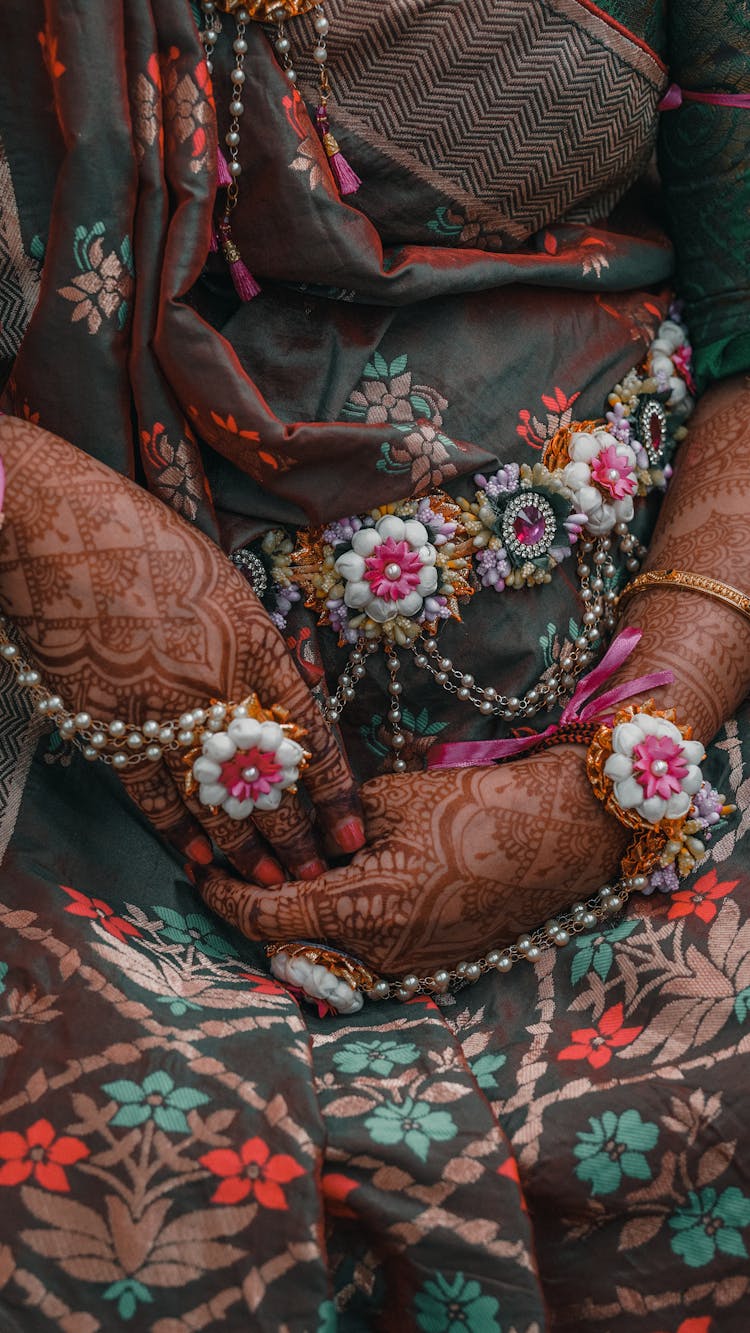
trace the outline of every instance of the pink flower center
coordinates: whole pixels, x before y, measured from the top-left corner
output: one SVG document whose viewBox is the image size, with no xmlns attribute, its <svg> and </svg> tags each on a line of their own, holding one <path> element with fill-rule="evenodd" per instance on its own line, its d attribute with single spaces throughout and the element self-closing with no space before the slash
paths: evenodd
<svg viewBox="0 0 750 1333">
<path fill-rule="evenodd" d="M 643 789 L 646 799 L 656 796 L 666 800 L 681 790 L 681 784 L 688 772 L 688 765 L 685 759 L 680 745 L 669 737 L 659 737 L 649 735 L 633 749 L 633 772 L 636 779 Z"/>
<path fill-rule="evenodd" d="M 395 601 L 406 596 L 418 586 L 422 568 L 422 562 L 418 553 L 412 549 L 406 540 L 397 541 L 393 538 L 388 538 L 373 550 L 373 554 L 365 560 L 366 570 L 364 577 L 371 587 L 374 595 L 389 601 Z"/>
<path fill-rule="evenodd" d="M 272 787 L 283 780 L 283 771 L 274 753 L 262 752 L 255 747 L 245 751 L 237 751 L 233 757 L 222 765 L 219 782 L 225 786 L 230 795 L 241 801 L 251 799 L 255 802 L 259 796 L 268 794 Z"/>
<path fill-rule="evenodd" d="M 592 461 L 590 467 L 592 479 L 599 488 L 616 501 L 633 494 L 637 488 L 637 480 L 633 474 L 627 457 L 619 453 L 615 445 L 610 445 L 599 453 Z"/>
</svg>

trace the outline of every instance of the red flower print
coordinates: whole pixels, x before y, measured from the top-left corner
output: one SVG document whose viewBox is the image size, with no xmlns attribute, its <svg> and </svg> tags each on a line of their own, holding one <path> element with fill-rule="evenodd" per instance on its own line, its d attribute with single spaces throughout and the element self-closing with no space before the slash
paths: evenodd
<svg viewBox="0 0 750 1333">
<path fill-rule="evenodd" d="M 623 1004 L 619 1003 L 604 1011 L 597 1028 L 587 1028 L 574 1030 L 572 1034 L 573 1044 L 563 1049 L 558 1055 L 558 1059 L 563 1060 L 587 1059 L 593 1068 L 598 1069 L 610 1062 L 612 1049 L 625 1046 L 631 1043 L 643 1030 L 642 1026 L 624 1028 L 622 1024 L 623 1020 Z"/>
<path fill-rule="evenodd" d="M 706 923 L 712 921 L 717 915 L 716 901 L 728 895 L 740 881 L 717 882 L 717 874 L 715 869 L 711 869 L 690 888 L 676 891 L 669 896 L 671 905 L 668 914 L 668 919 L 675 919 L 693 914 Z"/>
<path fill-rule="evenodd" d="M 704 1316 L 702 1317 L 691 1317 L 683 1321 L 675 1331 L 675 1333 L 710 1333 L 710 1328 L 712 1320 L 710 1316 Z"/>
<path fill-rule="evenodd" d="M 358 1188 L 358 1182 L 338 1173 L 324 1173 L 322 1177 L 322 1190 L 327 1210 L 332 1216 L 353 1218 L 357 1215 L 354 1210 L 347 1202 L 348 1196 L 354 1189 Z"/>
<path fill-rule="evenodd" d="M 0 1159 L 4 1160 L 0 1168 L 0 1185 L 15 1185 L 26 1181 L 32 1174 L 37 1183 L 46 1189 L 58 1192 L 68 1192 L 70 1187 L 66 1174 L 62 1168 L 76 1163 L 89 1155 L 89 1148 L 78 1139 L 66 1136 L 56 1137 L 52 1125 L 45 1119 L 39 1119 L 28 1129 L 25 1136 L 17 1131 L 7 1131 L 0 1133 Z"/>
<path fill-rule="evenodd" d="M 105 930 L 123 943 L 126 936 L 140 936 L 140 932 L 130 923 L 115 915 L 113 909 L 103 901 L 97 898 L 90 897 L 70 887 L 60 886 L 74 901 L 64 909 L 67 913 L 92 919 L 98 919 Z"/>
<path fill-rule="evenodd" d="M 223 1178 L 210 1201 L 216 1203 L 237 1204 L 251 1193 L 262 1207 L 285 1211 L 289 1207 L 281 1186 L 304 1174 L 304 1169 L 288 1154 L 270 1155 L 270 1150 L 262 1139 L 256 1137 L 247 1140 L 237 1152 L 230 1149 L 216 1149 L 200 1158 L 201 1164 L 214 1174 Z"/>
</svg>

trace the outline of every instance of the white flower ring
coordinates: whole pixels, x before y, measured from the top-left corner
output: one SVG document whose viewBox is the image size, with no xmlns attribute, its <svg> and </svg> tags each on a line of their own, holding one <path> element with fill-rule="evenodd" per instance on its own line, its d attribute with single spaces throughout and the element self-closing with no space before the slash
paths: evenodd
<svg viewBox="0 0 750 1333">
<path fill-rule="evenodd" d="M 248 703 L 225 708 L 231 719 L 224 729 L 203 731 L 200 750 L 187 757 L 191 764 L 187 780 L 187 791 L 197 790 L 199 802 L 209 807 L 221 809 L 233 820 L 243 820 L 255 811 L 273 811 L 279 806 L 284 792 L 293 788 L 308 757 L 306 751 L 292 736 L 301 734 L 294 724 L 277 722 L 272 710 L 267 712 L 252 700 Z"/>
<path fill-rule="evenodd" d="M 608 534 L 618 522 L 628 522 L 633 518 L 634 510 L 633 498 L 638 488 L 636 453 L 629 445 L 618 441 L 613 434 L 601 427 L 589 432 L 573 432 L 570 437 L 569 452 L 570 461 L 562 468 L 560 475 L 565 486 L 572 495 L 576 509 L 586 514 L 586 527 L 595 536 Z"/>
<path fill-rule="evenodd" d="M 430 542 L 427 528 L 417 519 L 403 519 L 393 514 L 386 514 L 372 527 L 362 528 L 353 535 L 351 548 L 336 559 L 335 568 L 345 583 L 344 602 L 351 609 L 363 612 L 377 623 L 385 624 L 400 615 L 410 618 L 417 617 L 422 611 L 425 599 L 438 589 L 437 548 Z"/>
<path fill-rule="evenodd" d="M 675 820 L 686 816 L 703 780 L 699 765 L 704 757 L 704 748 L 700 742 L 685 739 L 677 726 L 669 720 L 643 712 L 635 712 L 631 719 L 614 726 L 611 739 L 612 751 L 604 766 L 604 773 L 613 783 L 614 798 L 623 810 L 630 810 L 652 824 L 658 824 L 662 819 Z"/>
<path fill-rule="evenodd" d="M 649 358 L 651 373 L 654 377 L 662 375 L 669 385 L 670 395 L 667 405 L 673 408 L 688 396 L 688 388 L 684 372 L 689 371 L 691 350 L 684 328 L 675 321 L 668 319 L 661 324 L 657 332 L 657 337 L 649 347 Z"/>
<path fill-rule="evenodd" d="M 310 1000 L 322 1002 L 338 1013 L 357 1013 L 363 1006 L 363 993 L 344 980 L 336 976 L 325 966 L 300 955 L 294 956 L 282 950 L 271 957 L 270 968 L 273 975 L 280 981 L 300 988 Z"/>
</svg>

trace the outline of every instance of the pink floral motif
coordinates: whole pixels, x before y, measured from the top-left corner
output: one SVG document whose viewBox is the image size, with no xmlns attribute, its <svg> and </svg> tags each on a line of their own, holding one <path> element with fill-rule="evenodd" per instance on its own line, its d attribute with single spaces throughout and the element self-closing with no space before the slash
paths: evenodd
<svg viewBox="0 0 750 1333">
<path fill-rule="evenodd" d="M 598 487 L 615 500 L 621 500 L 637 491 L 637 481 L 631 469 L 628 457 L 617 450 L 617 446 L 613 444 L 601 451 L 590 464 L 591 478 Z"/>
<path fill-rule="evenodd" d="M 59 288 L 59 295 L 75 304 L 71 318 L 74 323 L 85 319 L 90 334 L 96 334 L 102 325 L 103 318 L 110 319 L 117 316 L 118 327 L 122 327 L 133 285 L 133 279 L 127 267 L 113 250 L 105 254 L 101 236 L 97 236 L 88 246 L 87 259 L 88 269 L 72 277 L 70 285 Z"/>
<path fill-rule="evenodd" d="M 442 426 L 442 414 L 448 406 L 447 401 L 437 390 L 425 385 L 412 385 L 412 372 L 406 371 L 387 380 L 363 379 L 359 387 L 351 393 L 349 403 L 363 414 L 367 424 L 392 422 L 396 424 L 406 424 L 414 421 L 416 416 L 412 396 L 416 397 L 430 409 L 430 420 L 433 426 Z"/>
<path fill-rule="evenodd" d="M 246 751 L 238 751 L 233 758 L 223 764 L 219 780 L 232 796 L 241 801 L 251 799 L 256 803 L 259 796 L 268 794 L 272 787 L 284 779 L 283 767 L 277 762 L 275 752 L 262 752 L 256 746 Z M 251 778 L 246 775 L 253 772 L 258 775 Z"/>
<path fill-rule="evenodd" d="M 390 537 L 377 547 L 372 555 L 365 560 L 366 572 L 364 577 L 371 586 L 374 595 L 390 601 L 396 601 L 418 587 L 422 571 L 422 561 L 418 552 L 412 549 L 406 541 L 398 541 Z"/>
<path fill-rule="evenodd" d="M 415 424 L 415 428 L 398 441 L 390 443 L 389 454 L 391 462 L 396 465 L 405 465 L 410 468 L 412 491 L 418 495 L 428 490 L 437 488 L 456 475 L 456 467 L 451 461 L 447 450 L 435 428 L 424 420 Z"/>
<path fill-rule="evenodd" d="M 681 790 L 681 785 L 688 772 L 688 767 L 681 746 L 668 736 L 658 736 L 650 734 L 633 749 L 633 773 L 648 799 L 656 795 L 665 800 Z"/>
</svg>

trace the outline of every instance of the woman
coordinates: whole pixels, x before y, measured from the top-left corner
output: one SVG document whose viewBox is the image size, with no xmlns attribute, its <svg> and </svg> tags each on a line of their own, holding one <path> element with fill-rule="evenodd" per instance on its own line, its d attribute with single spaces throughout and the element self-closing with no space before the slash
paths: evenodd
<svg viewBox="0 0 750 1333">
<path fill-rule="evenodd" d="M 711 579 L 712 596 L 660 583 L 625 601 L 617 623 L 643 635 L 606 687 L 669 670 L 674 680 L 646 690 L 707 742 L 726 724 L 705 773 L 740 801 L 749 622 L 715 587 L 750 588 L 743 497 L 746 250 L 735 243 L 716 265 L 710 210 L 740 211 L 745 110 L 700 99 L 661 115 L 661 162 L 702 395 L 651 542 L 660 497 L 693 395 L 684 334 L 672 302 L 672 251 L 649 208 L 658 198 L 646 170 L 669 77 L 705 98 L 745 90 L 741 18 L 717 14 L 605 13 L 588 6 L 406 6 L 377 15 L 354 3 L 266 33 L 202 6 L 228 184 L 214 203 L 213 113 L 205 59 L 185 0 L 79 15 L 63 4 L 18 20 L 8 35 L 29 96 L 13 89 L 2 119 L 26 252 L 46 244 L 39 301 L 12 369 L 0 439 L 8 480 L 0 585 L 3 606 L 64 704 L 156 744 L 143 725 L 193 712 L 181 750 L 109 773 L 73 754 L 65 733 L 21 749 L 5 819 L 9 1018 L 35 1027 L 9 1031 L 0 1182 L 20 1200 L 4 1295 L 7 1326 L 107 1327 L 136 1318 L 146 1327 L 455 1328 L 744 1328 L 747 1201 L 735 1126 L 746 997 L 741 816 L 715 828 L 712 863 L 604 925 L 557 953 L 514 938 L 616 879 L 627 836 L 590 790 L 583 746 L 565 744 L 497 766 L 454 767 L 451 747 L 541 731 L 593 662 L 618 588 L 648 544 L 647 566 Z M 185 788 L 180 754 L 199 741 L 211 699 L 235 703 L 250 690 L 287 708 L 312 756 L 297 795 L 249 820 L 213 801 Z M 195 881 L 208 905 L 253 940 L 326 940 L 412 993 L 331 1023 L 268 975 L 264 955 L 198 908 Z M 326 676 L 362 802 L 309 693 Z M 435 978 L 487 953 L 495 944 L 499 967 L 453 998 Z M 265 611 L 211 539 L 232 551 L 267 605 Z M 401 639 L 386 605 L 388 579 L 398 586 Z M 430 974 L 439 1004 L 404 976 Z M 213 218 L 223 250 L 204 267 Z M 600 454 L 613 476 L 591 487 Z M 536 964 L 497 976 L 520 953 Z"/>
</svg>

